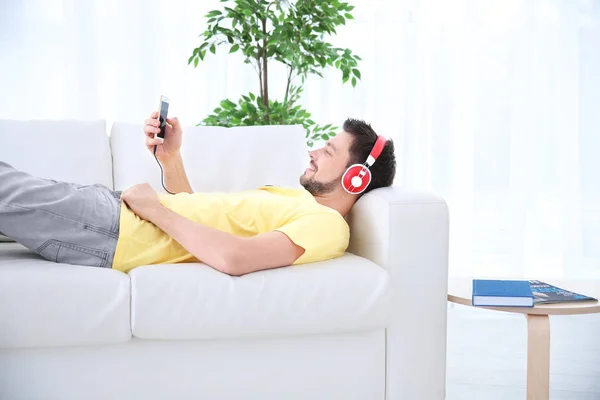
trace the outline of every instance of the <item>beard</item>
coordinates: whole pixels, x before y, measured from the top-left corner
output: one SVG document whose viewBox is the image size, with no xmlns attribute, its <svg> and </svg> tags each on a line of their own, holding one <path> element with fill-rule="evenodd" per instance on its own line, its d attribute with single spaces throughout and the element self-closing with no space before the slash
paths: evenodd
<svg viewBox="0 0 600 400">
<path fill-rule="evenodd" d="M 310 193 L 314 196 L 327 194 L 333 192 L 336 188 L 341 178 L 327 182 L 321 182 L 317 181 L 313 178 L 308 178 L 303 175 L 300 178 L 300 184 Z"/>
</svg>

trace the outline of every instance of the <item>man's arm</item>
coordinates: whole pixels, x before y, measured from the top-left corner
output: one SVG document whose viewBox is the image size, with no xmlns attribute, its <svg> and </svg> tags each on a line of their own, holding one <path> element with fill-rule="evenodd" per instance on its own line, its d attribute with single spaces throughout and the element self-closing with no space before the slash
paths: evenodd
<svg viewBox="0 0 600 400">
<path fill-rule="evenodd" d="M 285 233 L 277 231 L 269 232 L 248 238 L 240 237 L 192 221 L 164 207 L 159 207 L 149 216 L 149 220 L 169 235 L 199 260 L 208 265 L 226 274 L 237 276 L 261 270 L 281 267 L 290 265 L 303 254 L 304 249 L 294 244 Z"/>
<path fill-rule="evenodd" d="M 181 154 L 178 152 L 171 156 L 168 160 L 160 163 L 163 167 L 165 186 L 170 192 L 177 193 L 184 192 L 193 193 L 193 191 L 187 177 L 182 160 Z"/>
</svg>

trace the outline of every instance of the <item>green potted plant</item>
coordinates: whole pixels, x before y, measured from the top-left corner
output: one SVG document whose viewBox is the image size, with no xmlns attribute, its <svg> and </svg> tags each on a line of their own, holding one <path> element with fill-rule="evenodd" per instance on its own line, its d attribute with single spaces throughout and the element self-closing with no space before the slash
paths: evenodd
<svg viewBox="0 0 600 400">
<path fill-rule="evenodd" d="M 188 65 L 193 63 L 194 67 L 210 53 L 216 54 L 217 48 L 227 46 L 230 53 L 242 52 L 245 63 L 252 65 L 256 71 L 260 89 L 260 93 L 244 95 L 236 102 L 226 99 L 221 101 L 219 106 L 198 125 L 234 126 L 300 124 L 305 128 L 308 147 L 316 140 L 326 140 L 335 134 L 338 128 L 329 124 L 322 126 L 312 121 L 310 113 L 298 104 L 307 76 L 315 74 L 323 78 L 322 71 L 329 66 L 341 70 L 343 83 L 350 82 L 353 88 L 361 77 L 357 62 L 362 59 L 348 49 L 338 48 L 325 41 L 327 35 L 334 35 L 338 26 L 345 25 L 346 21 L 354 18 L 350 12 L 355 8 L 348 3 L 336 0 L 220 0 L 225 4 L 222 10 L 212 10 L 206 14 L 208 26 L 200 36 L 202 41 L 189 58 Z M 269 89 L 269 71 L 275 61 L 285 66 L 287 73 L 286 89 L 282 99 L 276 101 Z"/>
</svg>

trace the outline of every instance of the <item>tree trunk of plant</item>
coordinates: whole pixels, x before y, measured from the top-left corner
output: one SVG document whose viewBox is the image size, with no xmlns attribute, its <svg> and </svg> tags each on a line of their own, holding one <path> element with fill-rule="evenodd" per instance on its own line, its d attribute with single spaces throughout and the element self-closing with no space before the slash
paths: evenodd
<svg viewBox="0 0 600 400">
<path fill-rule="evenodd" d="M 291 82 L 292 74 L 293 70 L 291 64 L 289 67 L 289 71 L 286 88 L 284 99 L 284 104 L 288 105 L 287 104 L 288 100 L 288 96 Z"/>
<path fill-rule="evenodd" d="M 263 88 L 262 71 L 261 58 L 263 58 L 259 55 L 256 60 L 258 68 L 259 86 L 260 86 L 259 89 L 260 97 L 262 98 L 264 97 Z"/>
<path fill-rule="evenodd" d="M 263 98 L 263 102 L 268 111 L 269 106 L 269 102 L 268 81 L 268 75 L 267 62 L 266 49 L 263 58 L 263 91 L 264 95 Z"/>
<path fill-rule="evenodd" d="M 263 86 L 263 103 L 267 111 L 267 115 L 266 118 L 269 119 L 268 110 L 269 112 L 269 104 L 268 83 L 268 79 L 267 56 L 267 51 L 266 24 L 267 20 L 266 17 L 262 19 L 262 29 L 265 36 L 263 39 L 263 57 L 262 55 L 263 66 L 262 70 L 263 74 L 262 82 Z"/>
</svg>

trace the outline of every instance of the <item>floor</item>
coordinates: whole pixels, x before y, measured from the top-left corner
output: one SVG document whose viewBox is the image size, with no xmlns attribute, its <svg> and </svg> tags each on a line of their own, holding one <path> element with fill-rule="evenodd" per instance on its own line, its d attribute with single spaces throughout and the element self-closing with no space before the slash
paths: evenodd
<svg viewBox="0 0 600 400">
<path fill-rule="evenodd" d="M 513 400 L 526 399 L 526 364 L 527 328 L 524 316 L 450 304 L 448 313 L 447 400 Z M 600 314 L 589 315 L 561 316 L 550 317 L 551 330 L 550 381 L 550 400 L 600 400 Z"/>
</svg>

